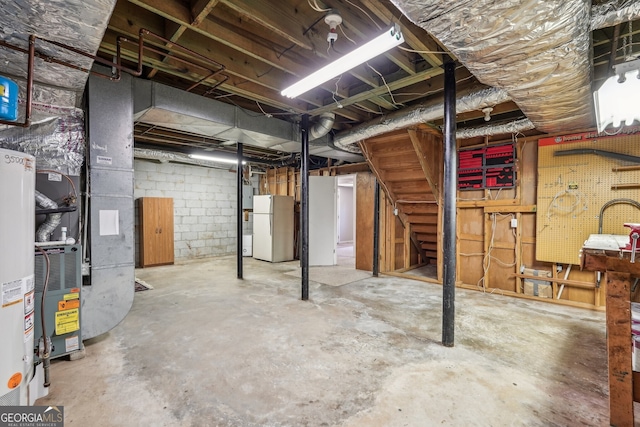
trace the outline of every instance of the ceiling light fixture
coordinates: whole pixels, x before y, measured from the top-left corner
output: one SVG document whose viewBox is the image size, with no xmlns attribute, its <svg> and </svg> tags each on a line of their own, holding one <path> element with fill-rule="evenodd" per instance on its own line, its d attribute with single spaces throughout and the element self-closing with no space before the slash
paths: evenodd
<svg viewBox="0 0 640 427">
<path fill-rule="evenodd" d="M 294 98 L 326 82 L 375 57 L 404 42 L 404 39 L 399 26 L 397 24 L 381 35 L 317 71 L 282 91 L 282 95 L 290 98 Z"/>
<path fill-rule="evenodd" d="M 200 160 L 222 163 L 235 164 L 237 165 L 237 159 L 230 158 L 226 157 L 221 157 L 202 155 L 194 154 L 190 154 L 189 157 L 193 159 Z M 247 161 L 243 161 L 242 164 L 245 165 Z"/>
<path fill-rule="evenodd" d="M 615 75 L 608 78 L 600 88 L 594 92 L 594 98 L 596 117 L 598 132 L 602 132 L 610 124 L 617 128 L 623 124 L 630 126 L 634 120 L 640 121 L 640 108 L 637 101 L 640 97 L 640 59 L 631 60 L 614 66 Z"/>
</svg>

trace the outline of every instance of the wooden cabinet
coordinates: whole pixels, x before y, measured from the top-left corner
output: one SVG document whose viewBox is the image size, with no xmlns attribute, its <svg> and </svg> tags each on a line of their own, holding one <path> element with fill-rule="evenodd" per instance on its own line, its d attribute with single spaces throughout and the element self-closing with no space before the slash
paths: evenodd
<svg viewBox="0 0 640 427">
<path fill-rule="evenodd" d="M 145 267 L 170 264 L 174 264 L 174 228 L 173 199 L 167 198 L 144 197 L 138 199 L 139 216 L 140 266 Z"/>
</svg>

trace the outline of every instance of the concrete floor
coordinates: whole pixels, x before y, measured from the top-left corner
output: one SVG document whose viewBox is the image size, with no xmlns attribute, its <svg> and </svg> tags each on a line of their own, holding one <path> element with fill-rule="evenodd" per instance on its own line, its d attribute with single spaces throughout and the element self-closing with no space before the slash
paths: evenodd
<svg viewBox="0 0 640 427">
<path fill-rule="evenodd" d="M 272 264 L 245 258 L 245 280 L 236 280 L 235 257 L 222 257 L 136 271 L 137 276 L 154 286 L 153 290 L 137 292 L 132 310 L 125 320 L 112 331 L 86 343 L 86 358 L 75 361 L 56 360 L 52 365 L 51 393 L 36 404 L 65 406 L 66 426 L 426 426 L 608 426 L 608 413 L 604 313 L 456 289 L 456 347 L 447 349 L 441 345 L 441 286 L 393 277 L 369 278 L 338 286 L 311 282 L 309 302 L 300 302 L 300 279 L 294 276 L 298 262 Z"/>
</svg>

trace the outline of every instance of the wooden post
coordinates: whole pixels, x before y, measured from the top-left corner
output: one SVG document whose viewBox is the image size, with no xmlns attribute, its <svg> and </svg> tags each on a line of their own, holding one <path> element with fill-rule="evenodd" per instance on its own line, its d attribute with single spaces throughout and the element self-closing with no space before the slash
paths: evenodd
<svg viewBox="0 0 640 427">
<path fill-rule="evenodd" d="M 632 363 L 631 350 L 630 277 L 630 273 L 608 271 L 604 274 L 607 285 L 606 312 L 607 334 L 607 345 L 609 365 L 609 390 L 610 412 L 610 425 L 618 427 L 634 426 L 633 400 Z"/>
</svg>

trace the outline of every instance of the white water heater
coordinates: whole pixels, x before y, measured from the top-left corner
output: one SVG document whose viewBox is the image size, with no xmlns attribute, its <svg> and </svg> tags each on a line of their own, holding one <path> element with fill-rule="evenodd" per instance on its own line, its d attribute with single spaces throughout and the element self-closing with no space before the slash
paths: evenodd
<svg viewBox="0 0 640 427">
<path fill-rule="evenodd" d="M 0 398 L 0 405 L 26 405 L 28 401 L 27 391 L 33 372 L 34 326 L 35 303 L 34 282 L 34 249 L 35 233 L 34 226 L 35 204 L 35 158 L 30 155 L 0 148 L 0 199 L 2 206 L 0 210 L 0 326 Z"/>
</svg>

